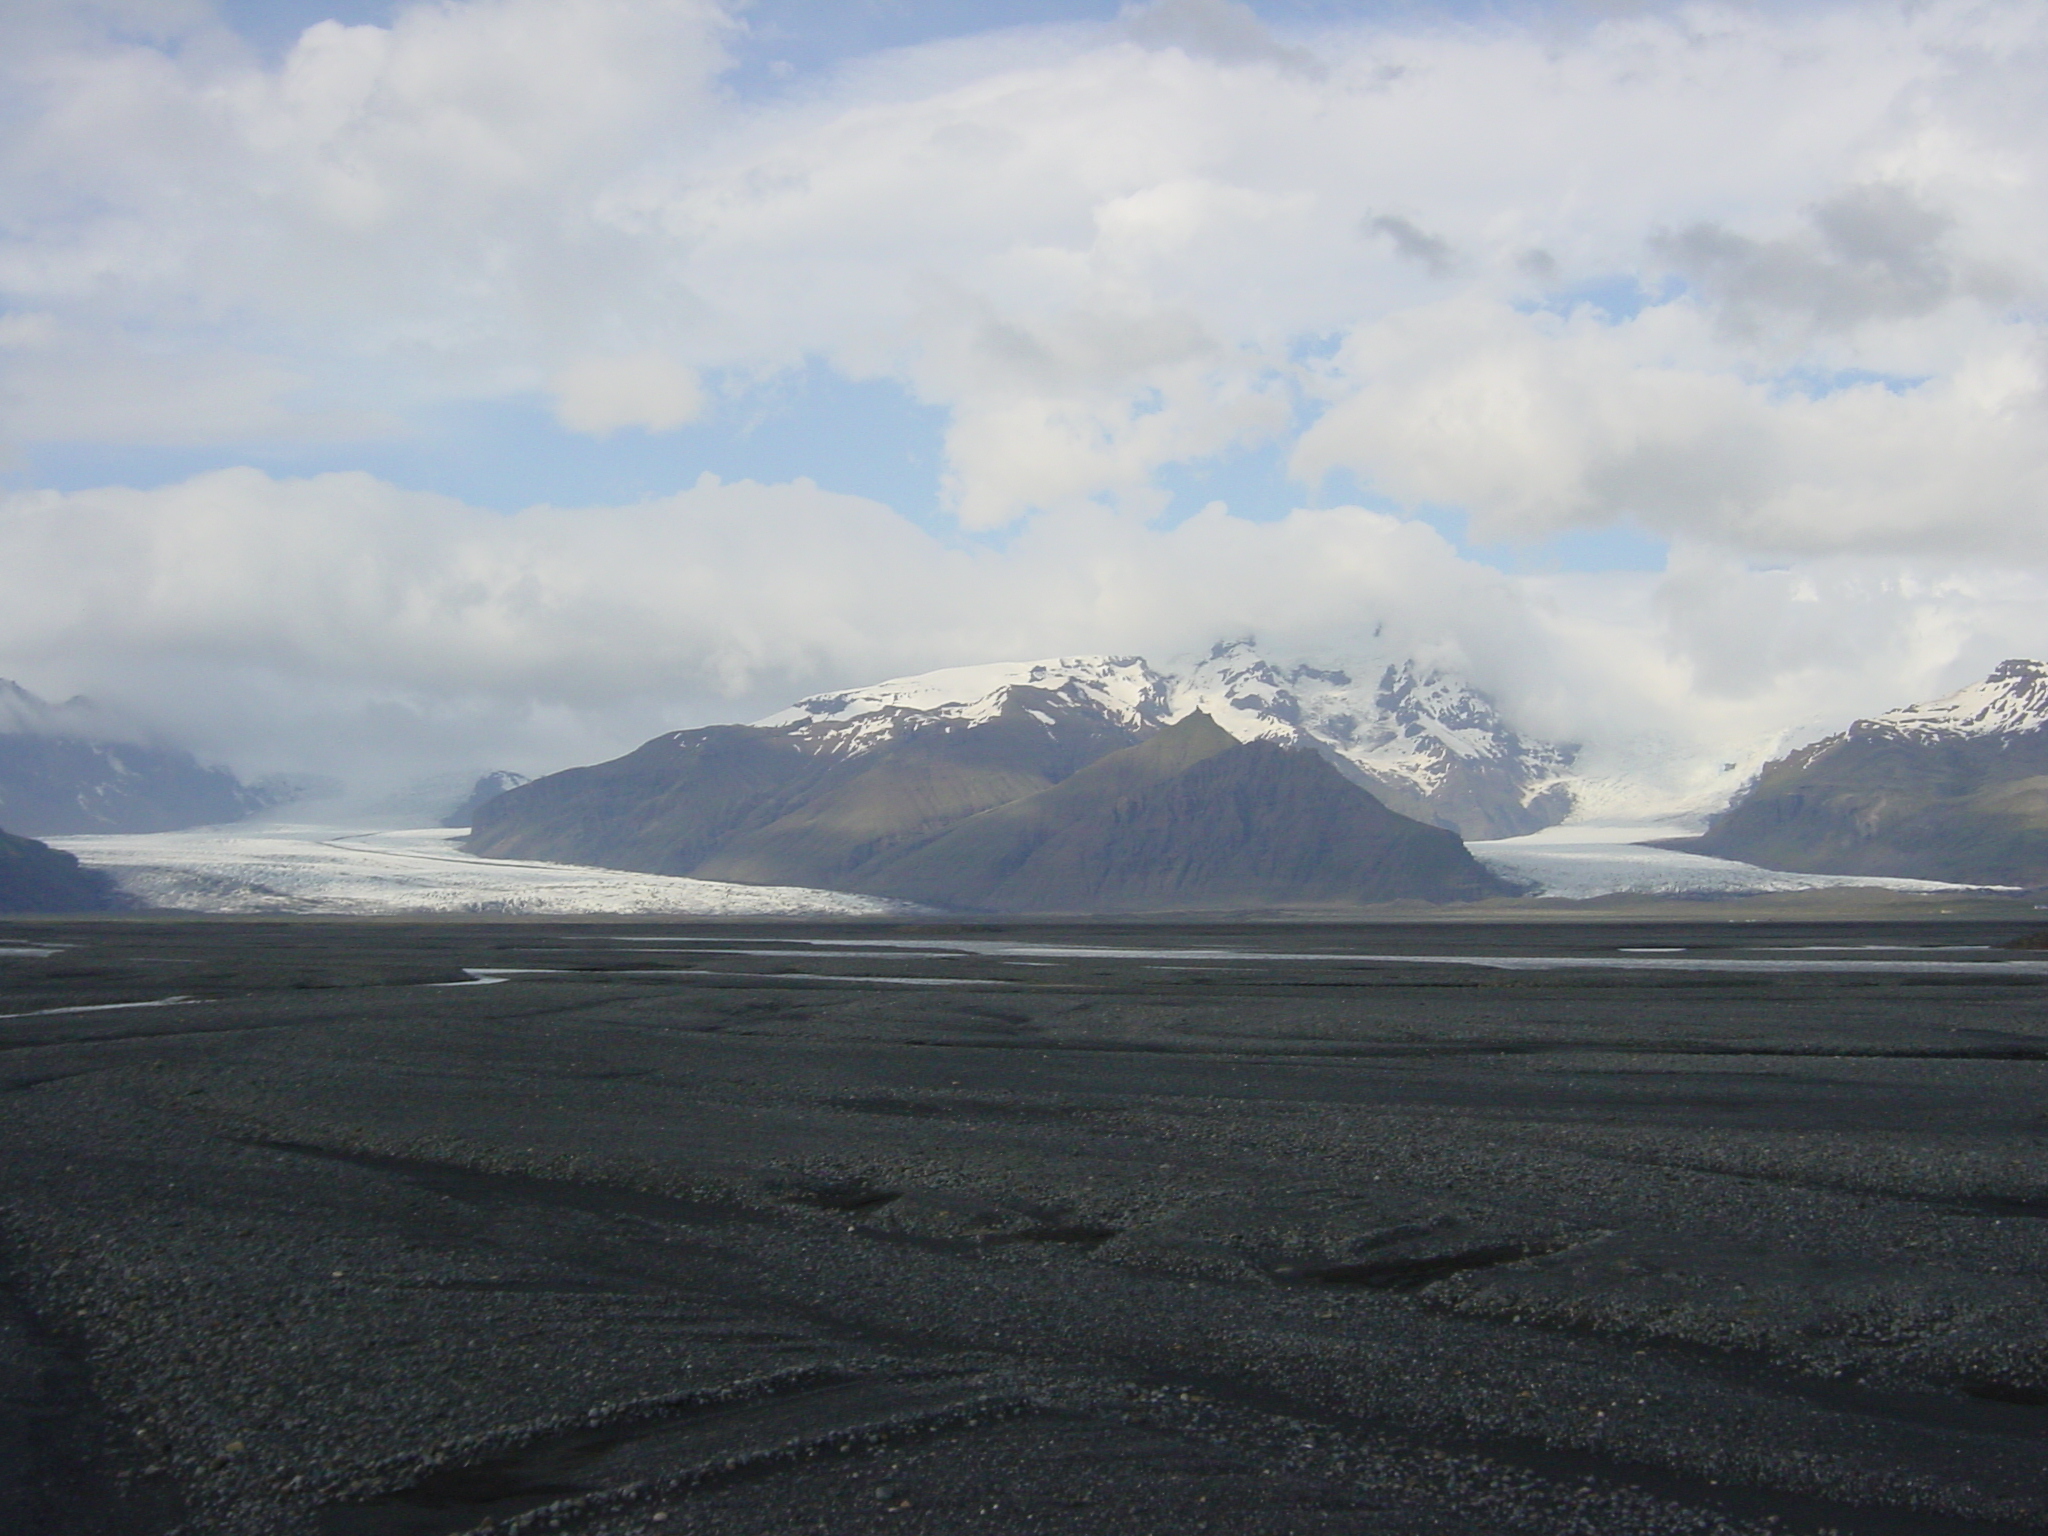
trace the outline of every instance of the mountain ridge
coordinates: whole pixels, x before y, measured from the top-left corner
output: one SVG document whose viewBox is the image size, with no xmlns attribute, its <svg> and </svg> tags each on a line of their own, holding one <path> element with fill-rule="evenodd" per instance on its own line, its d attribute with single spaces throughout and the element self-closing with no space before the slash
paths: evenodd
<svg viewBox="0 0 2048 1536">
<path fill-rule="evenodd" d="M 1766 765 L 1699 837 L 1661 840 L 1656 845 L 1804 873 L 1904 876 L 1972 884 L 2031 887 L 2048 885 L 2048 665 L 2023 657 L 2001 662 L 1986 678 L 1935 700 L 1911 704 L 1861 720 Z"/>
<path fill-rule="evenodd" d="M 1407 899 L 1439 902 L 1508 894 L 1512 887 L 1481 868 L 1454 834 L 1398 815 L 1342 777 L 1317 752 L 1268 740 L 1241 742 L 1199 709 L 1140 743 L 1110 754 L 1046 790 L 964 820 L 871 876 L 868 893 L 970 911 L 1049 912 L 1187 911 L 1311 905 L 1361 905 Z"/>
<path fill-rule="evenodd" d="M 1133 655 L 1073 656 L 945 669 L 812 696 L 754 723 L 763 729 L 796 731 L 820 752 L 852 756 L 886 745 L 906 731 L 944 722 L 972 723 L 994 717 L 1009 689 L 1025 686 L 1052 695 L 1069 711 L 1091 711 L 1118 728 L 1141 733 L 1159 729 L 1199 708 L 1238 740 L 1276 740 L 1313 747 L 1350 779 L 1405 815 L 1478 839 L 1518 835 L 1554 824 L 1570 813 L 1573 803 L 1567 779 L 1576 748 L 1523 737 L 1510 726 L 1490 698 L 1450 675 L 1406 659 L 1376 659 L 1365 682 L 1342 667 L 1307 661 L 1275 662 L 1246 640 L 1221 643 L 1193 662 L 1165 670 Z"/>
<path fill-rule="evenodd" d="M 52 705 L 10 681 L 0 678 L 0 826 L 30 837 L 107 833 L 149 833 L 239 820 L 276 802 L 273 794 L 244 784 L 225 768 L 203 766 L 188 751 L 156 742 L 82 699 Z"/>
<path fill-rule="evenodd" d="M 1333 729 L 1327 695 L 1304 703 L 1289 678 L 1234 645 L 1211 653 L 1229 676 L 1174 680 L 1135 657 L 1079 657 L 943 671 L 807 699 L 749 726 L 717 726 L 667 733 L 618 758 L 519 785 L 476 806 L 466 847 L 478 856 L 570 862 L 742 883 L 809 887 L 956 905 L 1069 911 L 1077 904 L 1348 902 L 1502 894 L 1509 888 L 1470 859 L 1456 833 L 1387 808 L 1338 749 L 1347 737 L 1383 746 L 1402 732 L 1382 719 L 1364 734 L 1355 715 Z M 1238 718 L 1232 732 L 1199 707 L 1170 713 L 1203 687 L 1220 688 Z M 990 865 L 983 841 L 1015 841 L 1014 863 L 1036 863 L 1035 886 Z M 1259 747 L 1206 776 L 1171 755 L 1199 739 L 1209 757 Z M 1346 830 L 1340 870 L 1315 817 Z M 1481 747 L 1498 717 L 1480 700 L 1470 705 Z M 1089 839 L 1134 851 L 1109 870 Z M 1403 877 L 1381 856 L 1395 847 L 1418 868 Z M 1113 789 L 1119 773 L 1138 772 L 1141 782 L 1129 795 Z M 1263 794 L 1297 808 L 1290 818 L 1257 803 Z M 1248 829 L 1257 824 L 1273 847 L 1260 854 Z M 1329 688 L 1352 688 L 1348 675 L 1321 673 Z M 1433 741 L 1455 740 L 1455 726 L 1437 721 Z M 1067 821 L 1030 831 L 1046 815 Z"/>
</svg>

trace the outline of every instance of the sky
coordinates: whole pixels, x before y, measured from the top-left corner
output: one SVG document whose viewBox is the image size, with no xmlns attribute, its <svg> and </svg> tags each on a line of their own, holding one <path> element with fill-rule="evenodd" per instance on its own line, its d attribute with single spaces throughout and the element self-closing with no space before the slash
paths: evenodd
<svg viewBox="0 0 2048 1536">
<path fill-rule="evenodd" d="M 15 0 L 0 21 L 0 672 L 53 699 L 83 692 L 240 771 L 548 770 L 613 754 L 662 729 L 755 717 L 806 693 L 934 667 L 1106 650 L 1163 660 L 1247 635 L 1285 656 L 1328 662 L 1398 651 L 1469 676 L 1527 730 L 1626 759 L 1744 757 L 1967 682 L 2007 655 L 2048 655 L 2047 9 L 2036 3 L 1679 4 L 965 0 Z"/>
</svg>

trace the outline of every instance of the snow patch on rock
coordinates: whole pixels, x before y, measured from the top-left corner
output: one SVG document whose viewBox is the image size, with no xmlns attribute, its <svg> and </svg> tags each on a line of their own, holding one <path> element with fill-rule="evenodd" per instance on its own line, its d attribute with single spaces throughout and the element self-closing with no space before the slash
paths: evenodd
<svg viewBox="0 0 2048 1536">
<path fill-rule="evenodd" d="M 2001 663 L 1984 679 L 1937 700 L 1900 707 L 1849 727 L 1851 732 L 1887 732 L 1913 741 L 1931 742 L 1997 735 L 2034 733 L 2048 727 L 2048 665 L 2028 659 L 2012 659 Z"/>
</svg>

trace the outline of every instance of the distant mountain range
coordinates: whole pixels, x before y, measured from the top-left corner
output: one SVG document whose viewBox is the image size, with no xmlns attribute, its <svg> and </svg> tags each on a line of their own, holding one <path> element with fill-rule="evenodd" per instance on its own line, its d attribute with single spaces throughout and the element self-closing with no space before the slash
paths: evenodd
<svg viewBox="0 0 2048 1536">
<path fill-rule="evenodd" d="M 1699 837 L 1663 841 L 1660 846 L 1739 860 L 1770 868 L 1814 873 L 1903 876 L 1969 883 L 2035 887 L 2048 885 L 2048 665 L 2016 658 L 1999 664 L 1986 679 L 1938 700 L 1907 706 L 1864 720 L 1767 765 Z"/>
<path fill-rule="evenodd" d="M 225 769 L 204 767 L 188 752 L 138 739 L 122 739 L 118 726 L 81 699 L 53 705 L 9 681 L 0 678 L 0 828 L 32 837 L 110 832 L 157 832 L 240 819 L 278 799 L 273 791 L 245 785 Z"/>
<path fill-rule="evenodd" d="M 1087 657 L 947 669 L 840 693 L 815 696 L 757 723 L 764 728 L 798 728 L 829 754 L 852 754 L 932 723 L 988 720 L 1002 710 L 1011 688 L 1036 688 L 1061 700 L 1063 719 L 1093 713 L 1110 730 L 1142 736 L 1199 709 L 1240 741 L 1267 740 L 1310 747 L 1388 806 L 1408 816 L 1477 839 L 1520 835 L 1561 821 L 1573 808 L 1568 782 L 1574 748 L 1523 738 L 1507 725 L 1491 700 L 1458 679 L 1405 660 L 1380 661 L 1358 670 L 1270 660 L 1247 641 L 1220 644 L 1198 663 L 1168 672 L 1135 657 Z"/>
<path fill-rule="evenodd" d="M 1555 785 L 1569 754 L 1515 737 L 1484 698 L 1443 678 L 1391 666 L 1366 685 L 1341 672 L 1278 666 L 1235 644 L 1176 677 L 1129 657 L 1097 657 L 955 669 L 812 698 L 756 724 L 674 732 L 610 763 L 549 775 L 477 806 L 469 849 L 485 856 L 546 859 L 749 883 L 811 886 L 989 911 L 1176 910 L 1474 898 L 1510 890 L 1467 855 L 1454 831 L 1399 814 L 1405 808 L 1490 834 L 1555 822 L 1569 805 Z"/>
</svg>

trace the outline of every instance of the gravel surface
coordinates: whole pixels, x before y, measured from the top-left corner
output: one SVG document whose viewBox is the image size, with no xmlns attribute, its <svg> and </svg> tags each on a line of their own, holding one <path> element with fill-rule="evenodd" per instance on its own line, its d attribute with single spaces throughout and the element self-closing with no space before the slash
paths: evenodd
<svg viewBox="0 0 2048 1536">
<path fill-rule="evenodd" d="M 0 1529 L 52 1536 L 426 1536 L 462 1532 L 1180 1533 L 1986 1533 L 2048 1530 L 2048 981 L 2013 922 L 1182 926 L 120 919 L 0 923 Z M 1748 962 L 1834 957 L 1856 968 L 1787 970 Z"/>
</svg>

